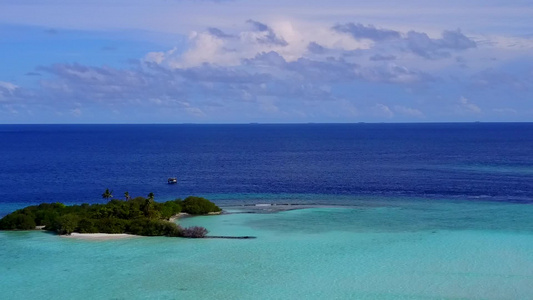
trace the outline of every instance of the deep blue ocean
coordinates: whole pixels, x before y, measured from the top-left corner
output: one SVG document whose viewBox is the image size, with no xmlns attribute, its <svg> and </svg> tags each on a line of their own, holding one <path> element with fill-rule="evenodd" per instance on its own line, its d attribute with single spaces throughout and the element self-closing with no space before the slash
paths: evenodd
<svg viewBox="0 0 533 300">
<path fill-rule="evenodd" d="M 159 201 L 194 195 L 205 196 L 219 203 L 277 201 L 322 204 L 347 204 L 354 199 L 457 199 L 471 201 L 493 201 L 533 203 L 533 123 L 449 123 L 427 124 L 362 124 L 358 124 L 240 125 L 0 125 L 0 216 L 12 209 L 43 202 L 88 203 L 103 202 L 101 195 L 106 188 L 113 190 L 115 198 L 122 198 L 125 190 L 135 197 L 153 192 Z M 178 185 L 167 185 L 167 177 L 178 177 Z"/>
</svg>

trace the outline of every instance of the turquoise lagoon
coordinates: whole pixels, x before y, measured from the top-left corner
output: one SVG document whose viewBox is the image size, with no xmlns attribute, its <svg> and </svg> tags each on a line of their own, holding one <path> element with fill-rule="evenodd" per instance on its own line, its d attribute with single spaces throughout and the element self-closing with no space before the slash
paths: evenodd
<svg viewBox="0 0 533 300">
<path fill-rule="evenodd" d="M 529 299 L 533 294 L 533 207 L 529 204 L 432 200 L 398 200 L 362 205 L 327 207 L 309 207 L 291 210 L 300 206 L 285 206 L 225 207 L 229 214 L 181 219 L 180 223 L 185 226 L 198 225 L 207 227 L 212 235 L 244 236 L 250 235 L 258 238 L 245 240 L 217 239 L 187 239 L 156 237 L 139 237 L 107 241 L 92 241 L 64 238 L 41 232 L 0 232 L 0 299 Z"/>
</svg>

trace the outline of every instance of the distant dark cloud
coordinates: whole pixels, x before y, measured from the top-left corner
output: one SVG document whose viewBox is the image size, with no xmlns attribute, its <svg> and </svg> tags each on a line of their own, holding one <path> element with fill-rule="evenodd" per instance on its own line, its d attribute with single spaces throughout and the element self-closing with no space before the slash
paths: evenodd
<svg viewBox="0 0 533 300">
<path fill-rule="evenodd" d="M 463 34 L 462 34 L 460 30 L 454 31 L 444 31 L 442 34 L 443 38 L 437 41 L 441 46 L 449 49 L 460 50 L 464 50 L 470 48 L 474 48 L 477 46 L 476 42 L 467 37 Z"/>
<path fill-rule="evenodd" d="M 408 49 L 414 53 L 428 59 L 434 59 L 452 56 L 448 50 L 463 50 L 476 47 L 476 42 L 470 39 L 457 30 L 458 31 L 444 31 L 441 39 L 431 39 L 427 34 L 413 31 L 409 31 L 406 38 Z"/>
<path fill-rule="evenodd" d="M 43 74 L 36 72 L 28 72 L 24 75 L 29 76 L 40 76 Z"/>
<path fill-rule="evenodd" d="M 224 39 L 229 38 L 235 38 L 236 36 L 229 34 L 224 33 L 223 31 L 219 29 L 214 27 L 211 27 L 207 29 L 209 33 L 210 34 L 216 37 Z"/>
<path fill-rule="evenodd" d="M 263 23 L 259 22 L 250 19 L 246 21 L 247 23 L 252 25 L 253 26 L 255 30 L 260 31 L 269 31 L 270 29 L 270 27 Z"/>
<path fill-rule="evenodd" d="M 382 41 L 392 39 L 397 39 L 401 37 L 401 34 L 397 31 L 385 29 L 380 29 L 376 28 L 372 25 L 365 26 L 361 24 L 348 23 L 346 24 L 338 24 L 332 28 L 338 32 L 345 33 L 349 34 L 356 39 L 369 39 L 375 41 Z"/>
<path fill-rule="evenodd" d="M 253 26 L 254 31 L 255 31 L 264 33 L 264 35 L 257 37 L 257 41 L 260 43 L 267 44 L 271 44 L 281 46 L 286 46 L 289 44 L 281 37 L 277 36 L 271 28 L 265 24 L 250 19 L 245 22 Z"/>
<path fill-rule="evenodd" d="M 381 42 L 390 41 L 398 46 L 402 45 L 406 45 L 407 50 L 411 52 L 427 59 L 435 59 L 449 57 L 451 56 L 450 51 L 458 51 L 477 47 L 476 42 L 464 35 L 460 30 L 450 31 L 443 31 L 441 39 L 432 39 L 427 34 L 422 32 L 410 31 L 404 36 L 399 32 L 394 30 L 376 28 L 372 25 L 366 25 L 350 23 L 335 25 L 332 29 L 338 32 L 350 34 L 354 39 L 368 39 L 378 43 Z M 384 60 L 379 55 L 375 55 L 371 60 Z"/>
<path fill-rule="evenodd" d="M 327 52 L 327 49 L 324 47 L 315 42 L 312 42 L 308 44 L 307 48 L 309 52 L 316 54 L 323 54 Z"/>
<path fill-rule="evenodd" d="M 257 54 L 254 58 L 248 59 L 244 59 L 243 62 L 244 64 L 254 66 L 267 66 L 276 67 L 280 69 L 285 69 L 287 65 L 286 60 L 278 53 L 274 51 L 270 51 L 265 53 L 265 52 Z"/>
</svg>

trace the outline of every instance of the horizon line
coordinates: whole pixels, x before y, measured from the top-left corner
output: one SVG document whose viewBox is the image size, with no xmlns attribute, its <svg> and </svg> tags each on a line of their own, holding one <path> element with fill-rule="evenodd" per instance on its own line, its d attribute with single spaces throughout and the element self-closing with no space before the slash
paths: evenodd
<svg viewBox="0 0 533 300">
<path fill-rule="evenodd" d="M 13 125 L 345 125 L 368 124 L 442 124 L 476 124 L 480 123 L 491 124 L 526 124 L 533 123 L 533 121 L 446 121 L 424 122 L 370 122 L 361 121 L 357 122 L 296 122 L 292 123 L 282 122 L 240 122 L 218 123 L 196 123 L 192 122 L 176 123 L 0 123 L 0 126 Z"/>
</svg>

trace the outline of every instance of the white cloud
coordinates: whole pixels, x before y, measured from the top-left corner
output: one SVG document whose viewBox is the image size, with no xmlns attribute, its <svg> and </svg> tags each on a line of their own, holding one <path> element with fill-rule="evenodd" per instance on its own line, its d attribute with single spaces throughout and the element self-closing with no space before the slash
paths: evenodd
<svg viewBox="0 0 533 300">
<path fill-rule="evenodd" d="M 205 32 L 200 33 L 194 32 L 190 35 L 191 48 L 180 57 L 173 57 L 174 63 L 169 64 L 171 67 L 176 68 L 198 66 L 204 63 L 212 63 L 218 65 L 234 65 L 238 64 L 240 60 L 236 52 L 224 48 L 228 44 L 222 39 Z"/>
<path fill-rule="evenodd" d="M 456 110 L 460 113 L 471 113 L 478 114 L 482 112 L 482 110 L 476 105 L 472 103 L 466 98 L 462 96 L 461 96 L 456 106 Z"/>
<path fill-rule="evenodd" d="M 379 103 L 377 103 L 372 109 L 377 117 L 381 117 L 390 118 L 394 117 L 394 112 L 387 106 L 383 104 Z"/>
<path fill-rule="evenodd" d="M 206 115 L 200 108 L 196 107 L 187 107 L 186 110 L 189 114 L 195 117 L 205 117 Z"/>
<path fill-rule="evenodd" d="M 206 116 L 206 114 L 198 107 L 192 106 L 189 102 L 185 101 L 178 101 L 178 102 L 185 110 L 188 114 L 196 118 L 201 118 Z"/>
<path fill-rule="evenodd" d="M 90 66 L 82 63 L 52 65 L 38 68 L 43 73 L 43 77 L 31 79 L 41 83 L 40 89 L 34 89 L 34 97 L 22 97 L 21 91 L 31 91 L 0 80 L 0 102 L 9 103 L 5 99 L 37 102 L 63 106 L 64 116 L 77 111 L 72 98 L 83 103 L 83 118 L 96 109 L 85 106 L 88 104 L 112 109 L 134 107 L 138 111 L 165 112 L 209 120 L 213 117 L 243 107 L 248 115 L 256 116 L 264 112 L 280 116 L 297 111 L 311 119 L 327 111 L 332 118 L 340 116 L 382 119 L 396 117 L 403 120 L 435 117 L 441 111 L 454 109 L 459 114 L 482 114 L 482 108 L 463 96 L 458 100 L 450 93 L 464 94 L 476 99 L 483 99 L 487 111 L 503 104 L 480 96 L 479 88 L 519 91 L 523 97 L 513 97 L 515 103 L 505 103 L 523 114 L 518 103 L 531 95 L 532 70 L 526 64 L 518 65 L 519 58 L 524 57 L 528 38 L 521 38 L 522 44 L 514 47 L 510 38 L 502 43 L 493 36 L 485 40 L 471 37 L 469 29 L 455 30 L 455 25 L 425 32 L 424 27 L 392 26 L 389 21 L 382 24 L 359 21 L 352 17 L 333 22 L 279 15 L 275 18 L 260 18 L 253 16 L 220 23 L 203 20 L 201 26 L 196 26 L 190 32 L 188 42 L 182 40 L 165 51 L 148 52 L 140 63 L 123 68 Z M 424 106 L 424 112 L 411 106 L 431 97 L 451 99 L 452 103 L 443 101 Z M 387 101 L 396 93 L 401 94 L 399 98 L 409 100 L 394 102 Z M 513 112 L 505 109 L 493 109 L 493 115 Z"/>
<path fill-rule="evenodd" d="M 17 90 L 18 86 L 12 83 L 8 82 L 0 81 L 0 89 L 1 89 L 8 92 L 13 92 L 16 88 Z"/>
<path fill-rule="evenodd" d="M 174 48 L 166 52 L 149 52 L 149 53 L 145 55 L 144 60 L 148 62 L 153 62 L 161 65 L 167 56 L 171 56 L 176 50 L 176 48 Z"/>
<path fill-rule="evenodd" d="M 397 105 L 395 106 L 394 107 L 394 111 L 400 114 L 410 117 L 420 118 L 424 118 L 425 117 L 423 113 L 420 110 L 403 106 Z"/>
<path fill-rule="evenodd" d="M 9 100 L 14 97 L 16 93 L 19 88 L 18 86 L 12 83 L 3 81 L 0 81 L 0 102 L 13 102 Z"/>
<path fill-rule="evenodd" d="M 235 66 L 240 64 L 243 59 L 250 59 L 261 53 L 274 51 L 283 57 L 288 62 L 295 61 L 309 54 L 308 45 L 314 43 L 331 50 L 330 55 L 340 56 L 346 51 L 370 49 L 374 43 L 370 41 L 358 41 L 325 25 L 308 23 L 300 23 L 288 21 L 279 21 L 267 24 L 251 20 L 240 25 L 236 33 L 209 26 L 205 31 L 199 32 L 194 31 L 189 34 L 189 47 L 182 53 L 178 52 L 175 48 L 165 52 L 149 52 L 143 60 L 174 68 L 182 68 L 198 66 L 207 63 L 223 66 Z M 251 29 L 249 25 L 250 23 L 255 24 Z"/>
</svg>

